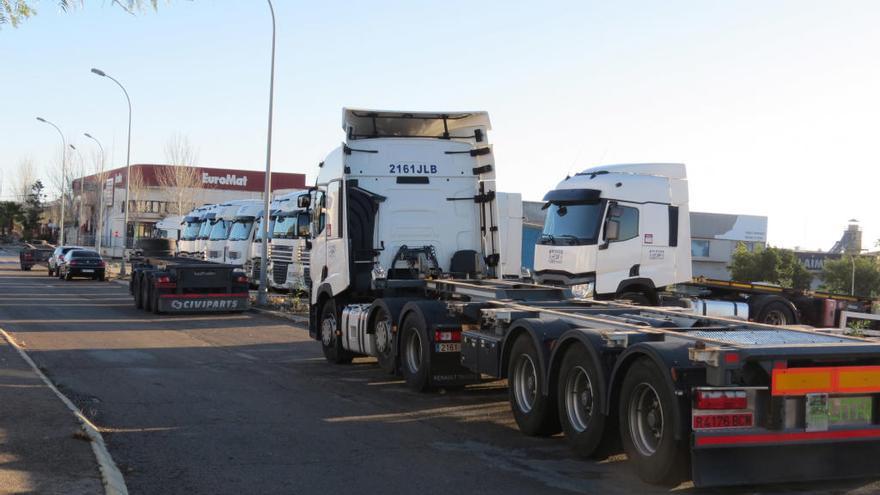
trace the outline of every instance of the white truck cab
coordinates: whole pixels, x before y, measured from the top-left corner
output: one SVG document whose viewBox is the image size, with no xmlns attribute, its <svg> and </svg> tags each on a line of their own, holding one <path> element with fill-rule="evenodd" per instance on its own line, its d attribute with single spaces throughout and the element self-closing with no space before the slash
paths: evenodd
<svg viewBox="0 0 880 495">
<path fill-rule="evenodd" d="M 212 227 L 207 241 L 205 250 L 206 254 L 205 259 L 212 262 L 221 263 L 227 263 L 227 258 L 228 240 L 234 223 L 238 217 L 239 211 L 242 206 L 252 206 L 259 207 L 260 200 L 235 200 L 226 202 L 221 204 L 215 216 L 212 220 Z"/>
<path fill-rule="evenodd" d="M 204 221 L 204 214 L 207 210 L 207 206 L 201 206 L 194 209 L 182 218 L 182 229 L 178 245 L 178 255 L 188 257 L 195 257 L 197 252 L 196 247 L 196 241 L 202 225 Z"/>
<path fill-rule="evenodd" d="M 224 262 L 228 264 L 243 265 L 251 258 L 251 248 L 258 219 L 262 217 L 263 213 L 263 206 L 262 201 L 255 201 L 240 205 L 232 222 L 232 226 L 227 240 L 225 249 L 226 253 Z"/>
<path fill-rule="evenodd" d="M 273 210 L 272 241 L 270 248 L 270 264 L 269 285 L 274 288 L 288 291 L 305 290 L 308 285 L 309 252 L 307 246 L 310 229 L 310 215 L 306 209 L 298 206 L 300 196 L 310 194 L 307 190 L 293 191 L 277 198 L 277 209 Z"/>
<path fill-rule="evenodd" d="M 174 240 L 179 244 L 183 230 L 184 217 L 176 215 L 166 217 L 158 221 L 155 226 L 156 232 L 156 236 L 159 238 Z"/>
<path fill-rule="evenodd" d="M 643 294 L 651 303 L 657 288 L 691 280 L 690 234 L 686 170 L 683 164 L 658 163 L 611 165 L 592 168 L 565 179 L 544 197 L 548 209 L 543 232 L 535 248 L 535 280 L 540 283 L 572 286 L 573 293 L 584 296 L 593 291 L 597 297 L 626 297 L 630 294 Z"/>
<path fill-rule="evenodd" d="M 218 203 L 213 205 L 207 205 L 201 215 L 202 220 L 194 242 L 192 257 L 205 260 L 206 256 L 207 244 L 213 227 L 215 218 L 219 212 L 221 207 Z"/>
</svg>

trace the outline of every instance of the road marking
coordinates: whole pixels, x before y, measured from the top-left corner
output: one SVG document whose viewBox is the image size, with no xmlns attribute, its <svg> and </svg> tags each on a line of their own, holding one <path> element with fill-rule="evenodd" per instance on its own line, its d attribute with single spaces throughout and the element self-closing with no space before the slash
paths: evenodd
<svg viewBox="0 0 880 495">
<path fill-rule="evenodd" d="M 16 350 L 22 358 L 42 380 L 68 408 L 79 421 L 84 432 L 89 436 L 91 445 L 100 469 L 106 495 L 127 495 L 128 493 L 124 478 L 107 450 L 106 444 L 98 428 L 86 418 L 78 408 L 63 394 L 53 384 L 37 366 L 30 357 L 4 329 L 0 328 L 0 333 Z"/>
</svg>

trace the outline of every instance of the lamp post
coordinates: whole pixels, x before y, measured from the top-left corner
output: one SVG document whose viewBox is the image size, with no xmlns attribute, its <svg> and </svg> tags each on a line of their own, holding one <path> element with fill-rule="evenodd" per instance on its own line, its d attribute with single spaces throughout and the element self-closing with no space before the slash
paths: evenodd
<svg viewBox="0 0 880 495">
<path fill-rule="evenodd" d="M 127 243 L 127 231 L 129 215 L 130 164 L 131 121 L 131 103 L 127 91 L 121 83 L 117 80 L 103 71 L 92 67 L 91 72 L 99 76 L 108 78 L 117 84 L 122 90 L 126 98 L 128 106 L 128 131 L 126 161 L 126 183 L 123 207 L 124 213 L 123 236 L 123 244 L 121 266 L 120 273 L 121 277 L 126 275 L 126 268 L 124 255 Z"/>
<path fill-rule="evenodd" d="M 64 216 L 65 210 L 64 205 L 65 201 L 64 194 L 66 186 L 66 141 L 62 132 L 55 124 L 39 116 L 35 118 L 41 122 L 50 125 L 58 131 L 62 141 L 62 173 L 61 196 L 60 201 L 61 205 L 60 210 L 59 233 L 59 238 L 58 242 L 59 246 L 64 245 Z"/>
<path fill-rule="evenodd" d="M 275 18 L 274 7 L 271 0 L 267 0 L 272 20 L 272 35 L 271 52 L 268 121 L 265 177 L 263 198 L 264 208 L 262 231 L 260 277 L 257 299 L 258 304 L 263 305 L 267 303 L 267 278 L 269 225 L 271 193 L 271 155 L 273 112 L 275 62 Z"/>
<path fill-rule="evenodd" d="M 79 178 L 80 185 L 79 204 L 79 208 L 77 216 L 78 221 L 76 227 L 76 244 L 81 245 L 80 233 L 82 229 L 81 222 L 83 218 L 83 189 L 84 175 Z M 67 145 L 73 150 L 74 150 L 79 158 L 80 166 L 80 171 L 84 173 L 84 163 L 82 155 L 78 149 L 72 144 Z"/>
<path fill-rule="evenodd" d="M 96 200 L 98 208 L 98 224 L 96 232 L 95 241 L 96 251 L 100 254 L 101 242 L 101 236 L 103 232 L 103 210 L 104 206 L 103 191 L 104 186 L 103 182 L 104 160 L 104 149 L 101 143 L 94 137 L 88 133 L 84 133 L 84 136 L 96 142 L 100 150 L 100 165 L 98 177 L 102 179 L 102 183 L 99 185 L 101 189 L 101 194 L 97 196 Z"/>
</svg>

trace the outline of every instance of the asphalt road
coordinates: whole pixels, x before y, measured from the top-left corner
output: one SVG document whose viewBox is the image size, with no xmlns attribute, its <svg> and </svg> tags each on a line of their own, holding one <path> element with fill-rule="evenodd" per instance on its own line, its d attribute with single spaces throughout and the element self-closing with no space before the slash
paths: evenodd
<svg viewBox="0 0 880 495">
<path fill-rule="evenodd" d="M 642 484 L 631 472 L 622 456 L 600 461 L 574 459 L 562 438 L 528 438 L 515 430 L 503 381 L 442 393 L 416 394 L 365 359 L 343 367 L 324 362 L 318 343 L 310 340 L 306 331 L 286 321 L 256 314 L 205 316 L 155 316 L 134 309 L 126 288 L 117 284 L 83 280 L 61 281 L 46 276 L 45 268 L 21 273 L 9 257 L 0 259 L 0 325 L 15 337 L 53 381 L 101 428 L 112 455 L 125 476 L 131 494 L 352 493 L 479 493 L 483 494 L 552 493 L 662 493 L 671 489 Z M 880 484 L 861 481 L 828 484 L 794 485 L 717 490 L 711 493 L 878 493 Z M 695 490 L 685 484 L 672 491 L 690 493 Z"/>
</svg>

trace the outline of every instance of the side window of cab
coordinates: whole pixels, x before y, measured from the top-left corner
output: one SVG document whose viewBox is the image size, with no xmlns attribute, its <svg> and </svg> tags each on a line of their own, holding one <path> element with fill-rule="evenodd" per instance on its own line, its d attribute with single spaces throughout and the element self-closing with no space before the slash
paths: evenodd
<svg viewBox="0 0 880 495">
<path fill-rule="evenodd" d="M 633 239 L 639 236 L 639 210 L 634 207 L 625 206 L 615 202 L 609 205 L 606 226 L 606 240 L 610 242 L 621 242 Z M 613 228 L 608 228 L 613 225 Z"/>
</svg>

